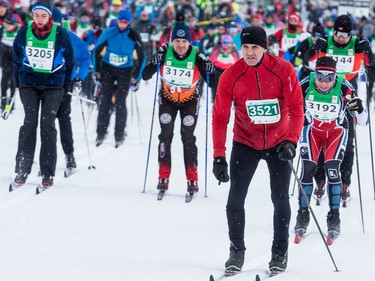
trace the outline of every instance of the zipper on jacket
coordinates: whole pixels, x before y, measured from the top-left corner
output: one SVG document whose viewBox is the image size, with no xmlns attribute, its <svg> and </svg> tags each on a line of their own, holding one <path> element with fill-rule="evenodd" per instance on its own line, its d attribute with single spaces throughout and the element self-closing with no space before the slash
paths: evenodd
<svg viewBox="0 0 375 281">
<path fill-rule="evenodd" d="M 259 79 L 258 72 L 256 69 L 256 75 L 257 83 L 258 87 L 259 99 L 262 100 L 262 95 Z M 266 124 L 263 124 L 264 130 L 263 134 L 264 142 L 264 149 L 268 148 L 266 146 Z"/>
</svg>

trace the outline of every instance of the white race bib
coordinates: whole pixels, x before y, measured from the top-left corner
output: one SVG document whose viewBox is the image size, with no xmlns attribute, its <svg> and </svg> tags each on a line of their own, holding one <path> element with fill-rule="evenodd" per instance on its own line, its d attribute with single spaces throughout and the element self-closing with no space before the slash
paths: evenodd
<svg viewBox="0 0 375 281">
<path fill-rule="evenodd" d="M 250 100 L 246 101 L 246 106 L 248 114 L 251 120 L 255 124 L 271 124 L 275 123 L 279 121 L 281 117 L 279 104 L 278 99 L 274 99 L 258 100 Z"/>
</svg>

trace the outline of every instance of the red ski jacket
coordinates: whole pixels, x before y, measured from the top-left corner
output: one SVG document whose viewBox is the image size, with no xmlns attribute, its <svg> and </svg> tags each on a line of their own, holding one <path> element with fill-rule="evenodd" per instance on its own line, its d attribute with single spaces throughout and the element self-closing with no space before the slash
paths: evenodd
<svg viewBox="0 0 375 281">
<path fill-rule="evenodd" d="M 265 53 L 263 58 L 257 66 L 249 66 L 243 58 L 225 71 L 220 78 L 213 111 L 212 128 L 214 153 L 214 157 L 223 156 L 225 157 L 227 128 L 231 113 L 232 102 L 233 103 L 235 115 L 233 133 L 233 140 L 251 147 L 257 150 L 262 150 L 274 147 L 286 140 L 292 141 L 293 143 L 297 144 L 303 126 L 304 120 L 303 97 L 299 83 L 293 67 L 290 63 L 278 57 Z M 247 101 L 253 102 L 266 99 L 274 100 L 277 99 L 280 111 L 280 120 L 274 123 L 258 124 L 251 119 L 249 109 L 246 105 Z"/>
</svg>

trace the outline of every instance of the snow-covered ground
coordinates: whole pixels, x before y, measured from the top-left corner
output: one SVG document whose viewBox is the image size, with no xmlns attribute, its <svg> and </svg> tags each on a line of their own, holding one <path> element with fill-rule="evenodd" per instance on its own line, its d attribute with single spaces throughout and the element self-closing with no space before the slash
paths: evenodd
<svg viewBox="0 0 375 281">
<path fill-rule="evenodd" d="M 38 171 L 39 143 L 36 152 L 35 163 L 27 185 L 11 193 L 7 192 L 9 183 L 13 179 L 19 128 L 23 120 L 23 110 L 18 98 L 15 112 L 5 121 L 0 119 L 0 156 L 0 281 L 52 281 L 208 281 L 210 273 L 217 277 L 222 274 L 229 249 L 225 211 L 225 207 L 229 184 L 218 185 L 212 174 L 211 105 L 209 109 L 207 198 L 204 185 L 205 159 L 206 112 L 205 98 L 202 99 L 199 122 L 196 130 L 199 158 L 200 192 L 190 204 L 184 202 L 186 187 L 178 120 L 176 124 L 173 146 L 173 163 L 170 188 L 163 201 L 156 201 L 157 170 L 157 147 L 159 128 L 156 107 L 145 193 L 143 191 L 155 88 L 155 78 L 147 83 L 143 81 L 139 92 L 128 97 L 129 113 L 127 131 L 128 135 L 123 146 L 114 149 L 113 122 L 107 138 L 102 146 L 95 148 L 96 110 L 92 114 L 88 127 L 88 133 L 92 163 L 89 162 L 80 104 L 75 98 L 72 103 L 72 114 L 78 172 L 67 179 L 63 177 L 65 164 L 60 142 L 58 142 L 59 153 L 54 187 L 39 195 L 35 195 L 35 186 L 42 180 L 37 177 Z M 311 221 L 307 237 L 299 246 L 293 243 L 293 230 L 297 209 L 297 187 L 291 199 L 292 213 L 288 271 L 272 279 L 287 281 L 310 281 L 323 280 L 357 281 L 370 280 L 375 254 L 375 207 L 368 128 L 358 127 L 360 173 L 364 220 L 364 230 L 362 223 L 359 191 L 355 166 L 351 191 L 352 199 L 347 208 L 341 210 L 342 234 L 330 249 L 339 272 L 335 272 L 335 268 L 315 224 Z M 250 188 L 246 204 L 247 221 L 245 234 L 247 250 L 243 273 L 230 278 L 231 281 L 254 280 L 256 274 L 265 275 L 271 255 L 272 225 L 272 210 L 267 167 L 263 161 L 259 167 Z M 320 207 L 313 206 L 318 221 L 325 233 L 328 202 L 326 198 Z M 365 86 L 361 82 L 360 89 L 363 98 Z M 91 164 L 96 166 L 96 170 L 87 169 Z M 89 113 L 85 104 L 86 122 Z M 370 114 L 375 115 L 373 107 Z"/>
</svg>

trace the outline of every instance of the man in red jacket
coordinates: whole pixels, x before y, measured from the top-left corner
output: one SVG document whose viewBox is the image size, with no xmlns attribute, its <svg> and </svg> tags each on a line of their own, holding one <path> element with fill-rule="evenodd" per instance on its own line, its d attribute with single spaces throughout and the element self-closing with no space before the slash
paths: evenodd
<svg viewBox="0 0 375 281">
<path fill-rule="evenodd" d="M 290 63 L 278 57 L 266 53 L 267 45 L 266 32 L 260 27 L 251 26 L 241 30 L 241 41 L 243 57 L 223 73 L 219 82 L 213 113 L 212 127 L 214 154 L 213 173 L 219 182 L 229 182 L 228 167 L 226 160 L 226 134 L 232 106 L 235 112 L 233 143 L 230 162 L 230 174 L 231 178 L 230 187 L 226 210 L 230 242 L 230 256 L 225 265 L 228 274 L 242 270 L 246 248 L 244 240 L 245 216 L 244 204 L 248 188 L 260 160 L 266 160 L 270 176 L 271 197 L 274 208 L 273 226 L 274 230 L 272 249 L 272 256 L 269 266 L 272 275 L 286 270 L 290 218 L 291 214 L 288 191 L 291 173 L 290 165 L 286 160 L 292 160 L 295 156 L 295 150 L 304 121 L 303 98 L 296 74 Z"/>
</svg>

